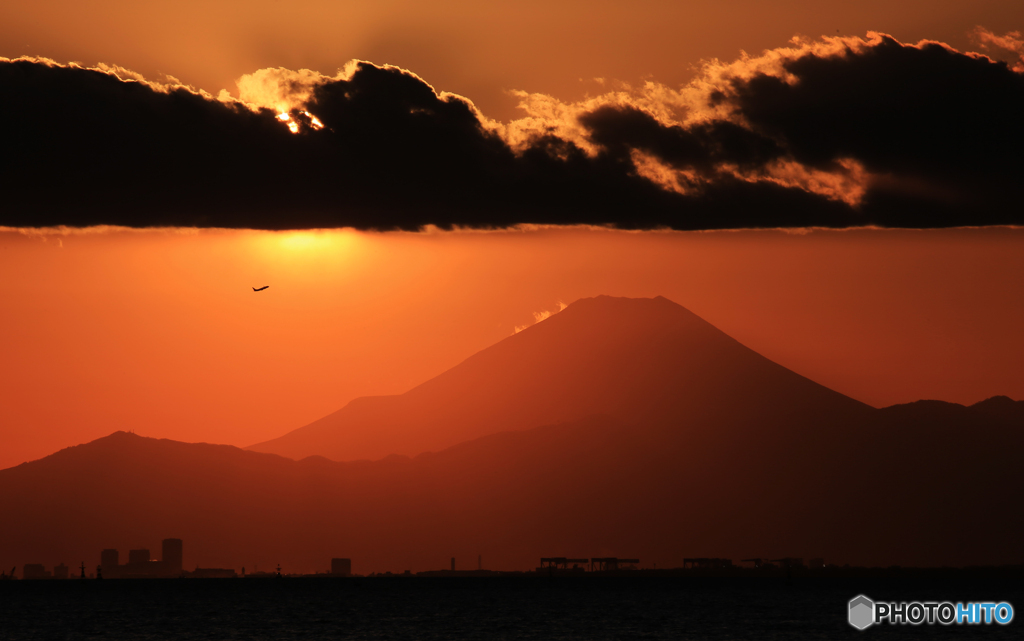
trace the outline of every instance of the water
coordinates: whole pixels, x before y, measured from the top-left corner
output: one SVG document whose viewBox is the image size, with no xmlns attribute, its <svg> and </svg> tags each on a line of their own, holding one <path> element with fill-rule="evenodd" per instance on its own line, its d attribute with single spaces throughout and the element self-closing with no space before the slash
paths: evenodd
<svg viewBox="0 0 1024 641">
<path fill-rule="evenodd" d="M 396 578 L 89 581 L 0 581 L 0 639 L 15 641 L 33 639 L 236 639 L 257 640 L 328 639 L 539 639 L 629 640 L 634 639 L 885 639 L 921 636 L 963 639 L 1021 638 L 1018 617 L 1009 626 L 878 625 L 860 633 L 846 623 L 847 600 L 862 593 L 878 600 L 1000 600 L 1024 607 L 1022 582 L 1002 579 L 842 578 L 786 579 L 778 578 L 604 577 Z"/>
</svg>

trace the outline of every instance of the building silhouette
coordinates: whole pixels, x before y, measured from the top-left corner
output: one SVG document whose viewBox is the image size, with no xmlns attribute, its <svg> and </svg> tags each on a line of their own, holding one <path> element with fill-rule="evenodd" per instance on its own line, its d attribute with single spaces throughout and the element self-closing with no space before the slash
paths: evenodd
<svg viewBox="0 0 1024 641">
<path fill-rule="evenodd" d="M 163 570 L 167 575 L 176 576 L 182 574 L 183 564 L 183 543 L 181 539 L 172 538 L 163 540 L 161 560 L 163 565 Z"/>
<path fill-rule="evenodd" d="M 640 563 L 639 559 L 630 559 L 611 557 L 605 557 L 601 558 L 590 558 L 592 571 L 608 571 L 612 572 L 627 568 Z"/>
<path fill-rule="evenodd" d="M 548 557 L 545 557 L 541 559 L 541 565 L 539 570 L 546 570 L 549 572 L 556 570 L 563 571 L 570 570 L 569 565 L 572 564 L 571 570 L 581 570 L 581 564 L 585 564 L 590 560 L 586 558 Z"/>
<path fill-rule="evenodd" d="M 129 565 L 144 564 L 150 562 L 150 551 L 147 549 L 136 549 L 129 551 L 128 561 Z"/>
<path fill-rule="evenodd" d="M 351 560 L 347 558 L 332 558 L 331 563 L 331 574 L 337 576 L 351 576 Z"/>
<path fill-rule="evenodd" d="M 131 549 L 128 554 L 128 561 L 125 565 L 119 563 L 119 552 L 115 549 L 106 549 L 102 551 L 99 569 L 104 578 L 143 578 L 174 577 L 183 576 L 183 543 L 181 539 L 172 538 L 162 540 L 161 558 L 159 561 L 151 558 L 150 549 Z"/>
<path fill-rule="evenodd" d="M 61 579 L 68 579 L 70 575 L 69 567 L 62 562 L 54 567 L 52 572 L 46 570 L 44 564 L 25 564 L 23 567 L 22 578 L 28 580 Z M 14 578 L 14 569 L 12 569 L 10 577 Z M 8 578 L 5 573 L 4 578 Z"/>
</svg>

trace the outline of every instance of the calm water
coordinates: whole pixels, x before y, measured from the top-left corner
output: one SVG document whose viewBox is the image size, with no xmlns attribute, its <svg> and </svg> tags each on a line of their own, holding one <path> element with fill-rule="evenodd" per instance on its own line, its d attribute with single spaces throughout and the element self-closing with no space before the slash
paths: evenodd
<svg viewBox="0 0 1024 641">
<path fill-rule="evenodd" d="M 995 580 L 845 579 L 810 579 L 750 578 L 739 579 L 620 577 L 547 578 L 412 578 L 216 580 L 0 582 L 0 639 L 462 639 L 888 639 L 913 637 L 1021 639 L 1024 613 L 1007 626 L 874 626 L 860 633 L 845 622 L 847 601 L 860 592 L 879 600 L 1002 600 L 1024 608 L 1024 588 L 1019 581 Z"/>
</svg>

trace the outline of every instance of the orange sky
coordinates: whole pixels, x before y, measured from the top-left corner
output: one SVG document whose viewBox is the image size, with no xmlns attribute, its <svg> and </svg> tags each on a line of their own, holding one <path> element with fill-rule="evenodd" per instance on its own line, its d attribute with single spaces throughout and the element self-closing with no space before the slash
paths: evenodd
<svg viewBox="0 0 1024 641">
<path fill-rule="evenodd" d="M 651 233 L 574 229 L 478 233 L 280 233 L 233 231 L 116 231 L 42 235 L 0 232 L 0 332 L 6 337 L 0 379 L 0 469 L 126 428 L 148 436 L 246 445 L 275 437 L 335 410 L 357 395 L 401 393 L 533 321 L 533 313 L 557 310 L 559 303 L 599 294 L 666 297 L 680 303 L 755 350 L 827 386 L 877 406 L 930 397 L 969 404 L 1000 393 L 1024 399 L 1024 230 L 997 228 L 980 230 Z M 250 286 L 271 286 L 255 294 Z"/>
<path fill-rule="evenodd" d="M 5 338 L 0 376 L 0 469 L 126 428 L 151 436 L 247 445 L 275 437 L 335 410 L 357 395 L 401 393 L 534 320 L 533 315 L 589 295 L 666 296 L 695 312 L 750 347 L 808 377 L 876 406 L 933 397 L 968 404 L 999 393 L 1024 400 L 1024 230 L 654 233 L 562 229 L 487 233 L 368 234 L 345 231 L 300 234 L 235 231 L 114 231 L 61 234 L 0 232 L 0 331 Z M 309 68 L 331 75 L 353 57 L 409 68 L 437 88 L 466 95 L 490 117 L 508 120 L 520 115 L 508 90 L 540 91 L 566 101 L 607 91 L 616 81 L 679 84 L 691 78 L 702 59 L 729 59 L 785 44 L 794 35 L 889 33 L 905 42 L 937 38 L 965 51 L 979 49 L 970 34 L 977 24 L 999 34 L 1023 28 L 1019 0 L 978 1 L 760 2 L 464 2 L 98 1 L 58 1 L 0 3 L 0 56 L 38 55 L 58 60 L 122 65 L 157 81 L 164 73 L 208 91 L 234 90 L 236 78 L 266 67 Z M 272 286 L 256 295 L 250 286 Z"/>
<path fill-rule="evenodd" d="M 884 31 L 907 43 L 926 38 L 942 40 L 961 50 L 976 49 L 968 34 L 978 24 L 1000 34 L 1022 27 L 1018 0 L 930 0 L 841 2 L 817 0 L 787 0 L 775 2 L 722 0 L 612 2 L 605 0 L 467 2 L 358 1 L 354 2 L 255 0 L 129 2 L 125 0 L 46 0 L 0 3 L 0 56 L 41 55 L 63 62 L 109 63 L 131 68 L 154 80 L 166 73 L 216 94 L 221 88 L 234 92 L 236 78 L 264 67 L 310 68 L 330 75 L 354 57 L 411 69 L 436 87 L 468 96 L 490 117 L 506 120 L 517 116 L 516 99 L 504 93 L 509 89 L 545 93 L 567 100 L 608 90 L 594 78 L 637 83 L 648 77 L 671 86 L 688 80 L 701 59 L 733 60 L 744 50 L 753 53 L 784 45 L 793 35 L 863 35 L 869 30 Z"/>
</svg>

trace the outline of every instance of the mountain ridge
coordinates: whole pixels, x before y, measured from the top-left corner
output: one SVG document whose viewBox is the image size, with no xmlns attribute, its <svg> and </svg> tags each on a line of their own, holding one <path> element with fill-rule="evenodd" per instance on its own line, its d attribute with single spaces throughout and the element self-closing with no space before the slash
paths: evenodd
<svg viewBox="0 0 1024 641">
<path fill-rule="evenodd" d="M 730 392 L 765 411 L 780 411 L 782 404 L 799 405 L 804 412 L 811 405 L 844 406 L 845 412 L 873 409 L 768 360 L 679 305 L 663 297 L 636 299 L 603 296 L 581 299 L 548 318 L 473 355 L 448 370 L 400 395 L 360 397 L 334 413 L 281 436 L 246 448 L 298 458 L 318 453 L 334 460 L 374 459 L 393 453 L 413 455 L 450 445 L 485 434 L 573 420 L 595 413 L 606 413 L 632 424 L 648 421 L 678 421 L 697 415 L 720 412 L 737 412 L 738 408 L 715 407 L 705 400 Z"/>
<path fill-rule="evenodd" d="M 975 409 L 934 404 L 908 404 L 895 412 L 833 418 L 827 430 L 783 430 L 785 425 L 766 425 L 738 440 L 732 430 L 711 420 L 681 431 L 654 424 L 643 430 L 600 416 L 530 429 L 491 434 L 435 452 L 370 461 L 338 462 L 315 456 L 299 460 L 217 444 L 192 444 L 119 432 L 0 472 L 1 564 L 97 560 L 100 549 L 152 547 L 163 537 L 184 538 L 187 562 L 210 567 L 272 566 L 279 562 L 306 572 L 322 567 L 331 556 L 352 556 L 357 571 L 434 569 L 445 566 L 450 555 L 471 559 L 481 552 L 491 568 L 530 568 L 540 556 L 568 553 L 584 556 L 636 556 L 666 568 L 690 556 L 750 557 L 823 556 L 831 562 L 876 565 L 954 565 L 1018 562 L 1024 518 L 1003 507 L 1024 489 L 1015 469 L 1024 429 Z M 949 519 L 950 504 L 959 505 L 965 518 Z"/>
</svg>

